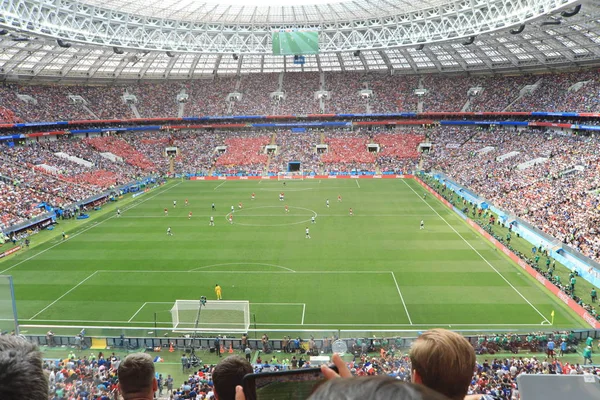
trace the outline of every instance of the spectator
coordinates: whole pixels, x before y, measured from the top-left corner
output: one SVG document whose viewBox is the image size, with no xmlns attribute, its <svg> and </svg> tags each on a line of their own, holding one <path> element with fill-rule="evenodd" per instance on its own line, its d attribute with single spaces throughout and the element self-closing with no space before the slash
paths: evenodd
<svg viewBox="0 0 600 400">
<path fill-rule="evenodd" d="M 432 329 L 421 334 L 411 347 L 410 358 L 412 365 L 412 382 L 420 383 L 441 393 L 455 400 L 462 400 L 467 393 L 475 369 L 476 359 L 474 350 L 470 343 L 462 336 L 454 332 L 442 329 Z"/>
<path fill-rule="evenodd" d="M 415 384 L 402 382 L 386 376 L 371 376 L 369 377 L 354 377 L 346 379 L 337 379 L 329 380 L 318 388 L 309 398 L 309 400 L 386 400 L 392 399 L 397 400 L 448 400 L 447 397 L 424 386 Z"/>
<path fill-rule="evenodd" d="M 237 355 L 233 355 L 225 358 L 217 364 L 213 372 L 214 391 L 216 400 L 235 400 L 235 391 L 236 385 L 240 385 L 244 376 L 253 372 L 252 365 L 245 359 Z"/>
<path fill-rule="evenodd" d="M 0 338 L 0 399 L 11 400 L 18 400 L 22 399 L 35 400 L 48 400 L 48 381 L 42 367 L 42 355 L 37 346 L 18 336 L 2 335 Z"/>
<path fill-rule="evenodd" d="M 158 389 L 157 381 L 155 377 L 155 368 L 151 356 L 145 353 L 134 353 L 127 356 L 119 365 L 118 370 L 119 384 L 118 382 L 119 391 L 125 400 L 154 400 L 154 394 Z"/>
</svg>

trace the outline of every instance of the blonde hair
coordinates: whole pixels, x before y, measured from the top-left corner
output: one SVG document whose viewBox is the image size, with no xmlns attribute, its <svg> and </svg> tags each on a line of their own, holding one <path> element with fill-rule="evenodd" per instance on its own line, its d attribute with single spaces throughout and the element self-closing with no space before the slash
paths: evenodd
<svg viewBox="0 0 600 400">
<path fill-rule="evenodd" d="M 454 332 L 442 329 L 432 329 L 422 334 L 412 345 L 410 355 L 413 370 L 421 377 L 422 384 L 443 394 L 453 399 L 462 400 L 466 395 L 475 369 L 476 359 L 474 349 L 470 343 L 462 336 Z"/>
</svg>

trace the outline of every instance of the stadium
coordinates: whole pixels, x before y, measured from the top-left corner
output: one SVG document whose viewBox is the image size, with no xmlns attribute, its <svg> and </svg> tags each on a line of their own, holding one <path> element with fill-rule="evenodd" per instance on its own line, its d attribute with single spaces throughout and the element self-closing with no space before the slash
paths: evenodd
<svg viewBox="0 0 600 400">
<path fill-rule="evenodd" d="M 468 394 L 491 394 L 504 399 L 517 398 L 516 374 L 599 375 L 600 368 L 585 351 L 600 352 L 600 316 L 596 291 L 600 284 L 600 11 L 596 2 L 564 0 L 423 0 L 295 0 L 290 4 L 268 0 L 238 1 L 2 0 L 0 16 L 0 326 L 3 335 L 22 335 L 42 348 L 47 371 L 63 368 L 62 360 L 72 351 L 77 360 L 100 351 L 120 358 L 137 349 L 156 355 L 156 371 L 183 380 L 201 364 L 209 374 L 219 352 L 242 354 L 248 345 L 254 367 L 268 363 L 288 370 L 288 351 L 318 362 L 343 349 L 356 374 L 373 374 L 367 356 L 381 357 L 377 372 L 409 381 L 410 360 L 403 356 L 423 333 L 437 327 L 457 332 L 472 343 L 478 362 Z M 48 397 L 61 393 L 75 396 L 87 384 L 100 398 L 111 390 L 93 385 L 98 364 L 75 387 L 56 380 Z M 566 347 L 561 357 L 544 360 L 549 341 Z M 506 380 L 481 376 L 504 368 L 518 371 Z M 203 360 L 182 369 L 180 356 L 190 354 Z M 497 356 L 499 364 L 483 366 Z"/>
</svg>

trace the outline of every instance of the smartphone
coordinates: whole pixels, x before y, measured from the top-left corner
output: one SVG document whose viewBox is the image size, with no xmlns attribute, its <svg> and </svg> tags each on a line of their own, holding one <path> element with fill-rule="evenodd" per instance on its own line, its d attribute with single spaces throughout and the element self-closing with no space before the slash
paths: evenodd
<svg viewBox="0 0 600 400">
<path fill-rule="evenodd" d="M 274 372 L 270 372 L 247 374 L 243 379 L 242 384 L 246 398 L 246 400 L 306 400 L 313 392 L 325 379 L 320 368 L 305 368 L 303 369 L 289 370 Z M 337 372 L 337 368 L 333 365 L 329 367 Z"/>
</svg>

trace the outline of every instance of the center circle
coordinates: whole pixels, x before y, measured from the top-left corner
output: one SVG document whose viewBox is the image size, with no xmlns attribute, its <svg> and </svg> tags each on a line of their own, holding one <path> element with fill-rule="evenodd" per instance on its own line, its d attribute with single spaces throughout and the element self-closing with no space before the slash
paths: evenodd
<svg viewBox="0 0 600 400">
<path fill-rule="evenodd" d="M 298 221 L 276 224 L 253 223 L 237 222 L 235 216 L 241 214 L 243 215 L 244 211 L 256 210 L 261 209 L 278 209 L 282 211 L 282 213 L 277 215 L 273 214 L 267 215 L 255 215 L 251 216 L 254 218 L 265 217 L 263 218 L 276 217 L 286 217 L 285 208 L 282 206 L 260 206 L 258 207 L 244 208 L 237 210 L 233 213 L 233 224 L 235 225 L 257 227 L 269 227 L 288 226 L 309 223 L 307 222 L 311 222 L 312 217 L 316 218 L 318 214 L 313 210 L 306 208 L 300 207 L 288 206 L 289 211 L 296 210 L 302 210 L 308 212 L 307 219 Z M 225 215 L 225 219 L 228 221 L 231 212 Z"/>
</svg>

